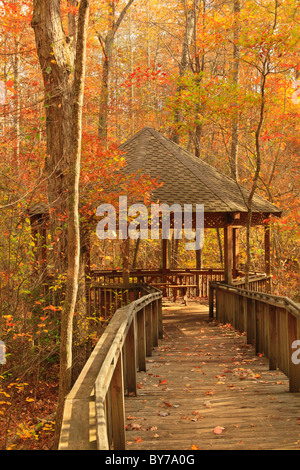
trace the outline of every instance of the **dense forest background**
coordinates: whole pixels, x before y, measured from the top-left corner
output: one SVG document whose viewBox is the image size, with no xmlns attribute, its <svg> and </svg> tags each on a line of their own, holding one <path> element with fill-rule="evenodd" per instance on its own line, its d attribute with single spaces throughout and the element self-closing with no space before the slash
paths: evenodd
<svg viewBox="0 0 300 470">
<path fill-rule="evenodd" d="M 85 91 L 82 118 L 83 130 L 80 183 L 80 220 L 83 225 L 96 230 L 95 211 L 101 202 L 114 202 L 117 188 L 127 188 L 131 195 L 149 191 L 153 183 L 147 179 L 118 179 L 117 173 L 123 162 L 117 146 L 145 126 L 151 126 L 208 163 L 250 188 L 255 180 L 257 193 L 283 209 L 282 219 L 270 220 L 272 233 L 271 260 L 274 292 L 299 302 L 299 216 L 300 18 L 300 2 L 296 0 L 178 0 L 163 2 L 152 0 L 92 0 L 91 4 L 87 42 Z M 49 176 L 49 140 L 56 137 L 46 132 L 47 116 L 60 110 L 59 91 L 55 102 L 45 86 L 45 77 L 51 79 L 56 63 L 59 44 L 53 43 L 47 67 L 41 70 L 32 20 L 34 1 L 0 0 L 0 248 L 0 337 L 7 345 L 7 364 L 0 366 L 0 393 L 1 447 L 6 448 L 49 448 L 54 430 L 60 303 L 52 300 L 61 293 L 64 277 L 57 261 L 58 248 L 62 260 L 66 255 L 58 242 L 67 220 L 64 213 L 59 214 L 55 235 L 40 239 L 34 236 L 30 222 L 30 208 L 47 206 L 49 193 L 47 187 Z M 90 240 L 93 255 L 92 266 L 103 269 L 121 267 L 121 252 L 116 244 L 100 244 L 95 235 Z M 205 267 L 223 267 L 217 234 L 207 230 L 202 262 Z M 156 267 L 161 245 L 150 240 L 141 244 L 136 265 L 142 268 Z M 263 236 L 258 229 L 251 234 L 251 271 L 262 271 Z M 67 32 L 78 14 L 79 2 L 63 0 L 59 3 L 62 23 Z M 195 267 L 195 259 L 180 246 L 177 261 L 180 266 Z M 241 231 L 241 267 L 245 262 L 245 233 Z M 45 262 L 52 277 L 51 287 L 45 280 Z M 39 256 L 47 252 L 47 261 Z"/>
</svg>

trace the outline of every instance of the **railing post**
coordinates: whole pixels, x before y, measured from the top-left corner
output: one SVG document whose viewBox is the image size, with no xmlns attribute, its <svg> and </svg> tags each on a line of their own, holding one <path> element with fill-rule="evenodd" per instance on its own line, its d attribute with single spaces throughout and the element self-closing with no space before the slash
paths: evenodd
<svg viewBox="0 0 300 470">
<path fill-rule="evenodd" d="M 159 298 L 158 301 L 158 335 L 159 339 L 163 339 L 163 322 L 162 305 L 162 298 Z"/>
<path fill-rule="evenodd" d="M 128 394 L 132 394 L 137 395 L 136 367 L 135 339 L 135 324 L 134 320 L 133 320 L 127 334 L 125 346 L 126 362 L 125 360 L 126 368 L 126 378 L 127 390 Z"/>
<path fill-rule="evenodd" d="M 152 304 L 152 345 L 155 347 L 159 346 L 158 345 L 158 300 L 154 300 L 154 301 Z"/>
<path fill-rule="evenodd" d="M 300 364 L 293 362 L 292 358 L 293 354 L 292 345 L 294 341 L 298 340 L 297 327 L 297 318 L 292 314 L 288 312 L 288 328 L 289 350 L 289 388 L 290 392 L 295 393 L 300 392 Z"/>
<path fill-rule="evenodd" d="M 148 357 L 152 356 L 152 341 L 153 337 L 152 332 L 152 305 L 151 303 L 146 306 L 145 318 L 146 336 L 146 356 Z"/>
<path fill-rule="evenodd" d="M 255 351 L 257 356 L 260 353 L 264 353 L 263 349 L 261 346 L 261 335 L 263 334 L 260 330 L 263 323 L 262 318 L 262 306 L 260 302 L 256 300 L 253 301 L 254 308 L 255 328 Z"/>
<path fill-rule="evenodd" d="M 277 368 L 278 361 L 277 356 L 277 320 L 276 307 L 272 305 L 269 305 L 269 360 L 269 369 L 272 370 L 276 370 Z"/>
<path fill-rule="evenodd" d="M 214 289 L 209 282 L 209 319 L 213 319 L 214 315 Z"/>
<path fill-rule="evenodd" d="M 145 308 L 144 308 L 137 313 L 137 347 L 138 363 L 138 367 L 139 371 L 146 371 L 146 343 L 145 322 Z"/>
<path fill-rule="evenodd" d="M 246 304 L 247 306 L 247 317 L 246 315 L 247 321 L 247 344 L 252 344 L 255 339 L 255 334 L 253 316 L 254 310 L 253 305 L 253 301 L 251 298 L 247 298 Z"/>
<path fill-rule="evenodd" d="M 124 396 L 123 373 L 122 359 L 122 355 L 120 352 L 117 362 L 112 378 L 111 383 L 111 391 L 112 413 L 112 417 L 113 439 L 114 450 L 125 450 L 125 415 Z"/>
</svg>

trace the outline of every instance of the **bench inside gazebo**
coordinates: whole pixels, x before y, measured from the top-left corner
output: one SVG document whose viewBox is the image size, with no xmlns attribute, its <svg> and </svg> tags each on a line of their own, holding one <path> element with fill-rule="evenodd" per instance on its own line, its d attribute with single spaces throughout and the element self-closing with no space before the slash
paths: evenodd
<svg viewBox="0 0 300 470">
<path fill-rule="evenodd" d="M 228 284 L 243 285 L 243 272 L 238 270 L 239 244 L 238 239 L 239 229 L 246 226 L 248 214 L 247 202 L 249 191 L 232 179 L 171 141 L 152 128 L 145 127 L 120 146 L 127 164 L 124 171 L 129 174 L 140 172 L 164 183 L 151 194 L 151 202 L 171 206 L 190 204 L 194 207 L 198 204 L 204 204 L 204 229 L 219 229 L 224 231 L 224 269 L 201 269 L 198 260 L 199 251 L 195 256 L 195 268 L 171 268 L 168 263 L 168 240 L 162 239 L 160 267 L 156 269 L 138 269 L 128 266 L 118 270 L 94 270 L 90 272 L 91 284 L 90 304 L 97 302 L 102 304 L 107 297 L 104 291 L 106 286 L 129 284 L 129 290 L 133 291 L 137 283 L 146 283 L 162 289 L 164 296 L 172 296 L 175 300 L 178 294 L 208 299 L 209 281 L 224 281 Z M 252 227 L 263 226 L 264 230 L 265 270 L 261 273 L 251 273 L 250 278 L 251 289 L 270 292 L 270 231 L 268 223 L 270 216 L 281 216 L 281 210 L 255 193 L 252 205 Z"/>
</svg>

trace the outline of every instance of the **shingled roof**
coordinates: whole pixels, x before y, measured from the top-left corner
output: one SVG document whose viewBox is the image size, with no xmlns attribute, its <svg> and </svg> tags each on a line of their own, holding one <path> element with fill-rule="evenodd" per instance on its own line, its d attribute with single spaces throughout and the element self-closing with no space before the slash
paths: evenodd
<svg viewBox="0 0 300 470">
<path fill-rule="evenodd" d="M 244 213 L 248 212 L 246 203 L 249 191 L 232 179 L 171 141 L 152 128 L 145 127 L 121 145 L 121 149 L 127 162 L 126 172 L 135 173 L 140 170 L 143 174 L 148 174 L 152 178 L 157 178 L 165 184 L 154 191 L 151 198 L 153 202 L 165 203 L 169 205 L 176 204 L 204 204 L 205 213 Z M 277 207 L 258 195 L 254 195 L 253 202 L 253 213 L 280 215 L 282 211 Z"/>
</svg>

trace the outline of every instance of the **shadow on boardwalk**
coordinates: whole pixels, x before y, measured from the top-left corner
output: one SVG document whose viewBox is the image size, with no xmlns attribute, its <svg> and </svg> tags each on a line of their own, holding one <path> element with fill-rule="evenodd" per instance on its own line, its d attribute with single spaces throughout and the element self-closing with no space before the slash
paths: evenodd
<svg viewBox="0 0 300 470">
<path fill-rule="evenodd" d="M 138 373 L 138 397 L 126 397 L 126 430 L 127 450 L 188 450 L 195 448 L 202 450 L 243 450 L 247 449 L 258 450 L 300 449 L 300 394 L 289 394 L 289 385 L 287 377 L 279 371 L 269 371 L 267 358 L 256 356 L 254 346 L 246 344 L 246 337 L 236 332 L 228 325 L 222 325 L 208 320 L 208 308 L 192 302 L 185 306 L 179 303 L 164 302 L 164 338 L 147 361 L 147 372 Z"/>
</svg>

